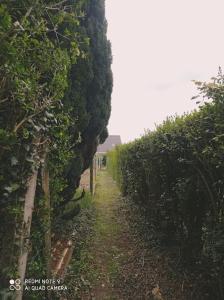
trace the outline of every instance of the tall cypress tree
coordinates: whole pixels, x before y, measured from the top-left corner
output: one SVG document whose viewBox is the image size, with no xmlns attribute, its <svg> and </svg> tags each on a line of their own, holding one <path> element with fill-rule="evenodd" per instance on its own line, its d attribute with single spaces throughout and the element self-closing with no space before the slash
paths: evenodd
<svg viewBox="0 0 224 300">
<path fill-rule="evenodd" d="M 92 0 L 85 3 L 85 16 L 81 21 L 80 32 L 85 35 L 88 42 L 83 49 L 87 54 L 85 59 L 80 58 L 77 63 L 72 67 L 70 79 L 70 88 L 67 94 L 66 99 L 67 103 L 71 103 L 74 107 L 74 117 L 77 121 L 74 127 L 70 129 L 74 131 L 76 138 L 80 136 L 80 142 L 74 146 L 74 156 L 65 172 L 65 175 L 69 183 L 68 187 L 62 192 L 66 203 L 72 198 L 75 189 L 79 184 L 80 177 L 83 171 L 88 168 L 97 148 L 97 145 L 105 140 L 107 136 L 107 126 L 111 110 L 112 76 L 111 65 L 112 61 L 111 46 L 107 38 L 107 23 L 105 17 L 105 0 Z"/>
</svg>

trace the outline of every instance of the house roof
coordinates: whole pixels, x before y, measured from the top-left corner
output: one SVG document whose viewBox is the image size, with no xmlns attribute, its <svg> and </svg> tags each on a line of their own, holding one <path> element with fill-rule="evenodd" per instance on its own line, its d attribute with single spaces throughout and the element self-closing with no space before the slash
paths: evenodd
<svg viewBox="0 0 224 300">
<path fill-rule="evenodd" d="M 106 153 L 108 151 L 112 150 L 116 145 L 120 145 L 121 143 L 121 137 L 118 135 L 109 135 L 108 137 L 103 144 L 99 145 L 97 149 L 97 153 Z"/>
</svg>

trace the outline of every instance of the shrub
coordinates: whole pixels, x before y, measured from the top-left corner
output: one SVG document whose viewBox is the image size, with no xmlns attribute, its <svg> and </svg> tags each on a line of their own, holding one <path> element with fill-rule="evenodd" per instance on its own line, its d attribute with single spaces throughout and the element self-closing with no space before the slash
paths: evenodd
<svg viewBox="0 0 224 300">
<path fill-rule="evenodd" d="M 222 285 L 224 262 L 224 166 L 224 150 L 224 80 L 221 72 L 212 83 L 197 83 L 200 93 L 212 101 L 204 102 L 199 109 L 188 115 L 179 116 L 169 118 L 153 132 L 150 132 L 141 138 L 131 143 L 118 147 L 108 154 L 108 169 L 119 184 L 124 195 L 128 196 L 141 205 L 145 207 L 150 225 L 154 227 L 157 233 L 157 237 L 165 246 L 172 245 L 178 246 L 185 261 L 190 262 L 192 266 L 197 262 L 207 269 L 214 288 L 213 292 L 218 289 L 217 298 L 223 295 Z"/>
</svg>

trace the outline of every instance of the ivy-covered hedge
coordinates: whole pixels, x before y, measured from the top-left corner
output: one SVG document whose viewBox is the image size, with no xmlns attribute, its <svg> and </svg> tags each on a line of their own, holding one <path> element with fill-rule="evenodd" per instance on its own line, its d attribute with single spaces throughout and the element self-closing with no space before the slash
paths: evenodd
<svg viewBox="0 0 224 300">
<path fill-rule="evenodd" d="M 74 218 L 81 208 L 74 194 L 78 187 L 81 174 L 90 164 L 99 142 L 107 137 L 107 125 L 110 114 L 110 102 L 112 88 L 111 55 L 111 47 L 106 35 L 107 25 L 105 18 L 105 0 L 66 0 L 62 1 L 48 0 L 18 0 L 12 1 L 2 0 L 0 4 L 0 158 L 0 280 L 0 296 L 7 292 L 10 278 L 20 278 L 22 282 L 25 275 L 33 277 L 50 276 L 51 228 L 53 233 L 57 225 Z M 74 207 L 68 215 L 67 211 L 69 206 Z"/>
<path fill-rule="evenodd" d="M 218 77 L 209 83 L 197 83 L 200 93 L 211 100 L 201 104 L 200 109 L 189 114 L 178 117 L 169 118 L 154 131 L 131 143 L 120 146 L 108 154 L 108 169 L 118 182 L 124 195 L 128 196 L 141 205 L 145 207 L 150 226 L 155 230 L 157 239 L 165 246 L 174 245 L 179 247 L 182 258 L 193 266 L 196 263 L 207 269 L 213 288 L 213 299 L 218 299 L 223 296 L 224 260 L 224 117 L 224 81 L 221 73 Z"/>
</svg>

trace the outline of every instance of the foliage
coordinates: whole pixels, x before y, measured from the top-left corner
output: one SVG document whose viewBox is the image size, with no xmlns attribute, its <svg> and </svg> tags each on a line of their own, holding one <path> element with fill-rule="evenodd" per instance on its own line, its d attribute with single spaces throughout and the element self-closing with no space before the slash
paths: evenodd
<svg viewBox="0 0 224 300">
<path fill-rule="evenodd" d="M 79 215 L 77 215 L 73 221 L 69 230 L 74 244 L 75 245 L 74 250 L 72 257 L 71 262 L 65 276 L 64 280 L 68 290 L 64 292 L 59 292 L 61 297 L 63 296 L 69 299 L 79 298 L 78 294 L 81 287 L 88 288 L 88 281 L 83 279 L 83 272 L 86 271 L 89 275 L 90 269 L 87 270 L 87 260 L 91 257 L 87 246 L 90 238 L 93 233 L 93 227 L 95 220 L 96 214 L 92 199 L 91 193 L 86 193 L 84 198 L 80 203 L 82 209 Z M 68 237 L 67 229 L 64 229 L 62 226 L 61 229 L 63 228 L 64 234 Z"/>
<path fill-rule="evenodd" d="M 110 114 L 110 100 L 112 88 L 112 75 L 110 66 L 112 60 L 110 42 L 107 40 L 106 33 L 107 26 L 105 18 L 105 12 L 104 1 L 97 0 L 86 2 L 85 7 L 86 17 L 80 21 L 80 26 L 79 30 L 88 42 L 87 44 L 82 44 L 81 48 L 86 54 L 86 60 L 78 59 L 77 64 L 72 67 L 70 77 L 70 86 L 66 95 L 66 101 L 70 103 L 76 107 L 73 118 L 77 120 L 76 124 L 76 128 L 72 128 L 73 132 L 78 139 L 80 139 L 80 143 L 75 145 L 73 149 L 74 154 L 64 174 L 69 182 L 68 188 L 64 190 L 63 197 L 69 201 L 73 194 L 73 190 L 79 185 L 80 176 L 84 170 L 88 168 L 95 152 L 99 142 L 103 143 L 108 134 L 106 128 Z"/>
<path fill-rule="evenodd" d="M 56 12 L 54 9 L 55 1 L 32 1 L 2 1 L 0 7 L 1 18 L 0 31 L 1 44 L 0 55 L 0 109 L 1 145 L 0 156 L 1 162 L 0 181 L 2 228 L 1 232 L 2 248 L 7 254 L 1 256 L 3 260 L 1 265 L 4 269 L 5 262 L 16 266 L 16 259 L 17 255 L 13 256 L 17 251 L 17 240 L 12 246 L 13 239 L 19 237 L 19 225 L 21 221 L 26 183 L 33 170 L 39 166 L 43 159 L 43 153 L 47 147 L 50 152 L 51 148 L 61 149 L 59 145 L 64 145 L 63 152 L 67 149 L 70 138 L 67 133 L 68 126 L 74 122 L 69 115 L 69 110 L 62 109 L 63 105 L 61 101 L 67 87 L 68 73 L 71 64 L 75 62 L 78 52 L 78 42 L 76 48 L 72 40 L 79 40 L 72 31 L 67 31 L 70 36 L 69 42 L 64 40 L 66 36 L 62 26 L 69 20 L 74 30 L 77 25 L 77 19 L 72 11 L 67 11 L 64 6 L 57 6 Z M 10 234 L 5 237 L 5 232 L 10 223 Z M 70 155 L 68 150 L 66 156 Z M 14 245 L 16 249 L 11 250 Z M 8 247 L 11 251 L 7 251 Z"/>
<path fill-rule="evenodd" d="M 224 109 L 224 77 L 220 72 L 218 77 L 213 79 L 213 82 L 205 83 L 196 82 L 200 93 L 205 98 L 199 110 L 180 117 L 169 118 L 153 132 L 150 132 L 143 137 L 129 144 L 120 146 L 108 154 L 108 167 L 113 176 L 121 186 L 122 192 L 130 197 L 137 203 L 146 207 L 149 223 L 157 233 L 157 237 L 164 246 L 177 245 L 180 249 L 182 258 L 195 269 L 205 269 L 210 282 L 205 288 L 211 287 L 213 298 L 221 299 L 223 295 L 224 255 L 224 180 L 223 176 L 224 172 L 223 154 L 224 146 L 224 125 L 223 121 Z"/>
<path fill-rule="evenodd" d="M 22 222 L 26 186 L 31 174 L 45 163 L 49 169 L 50 177 L 51 213 L 53 224 L 63 217 L 79 183 L 79 178 L 84 169 L 88 167 L 96 149 L 101 134 L 105 132 L 110 112 L 110 100 L 112 81 L 110 65 L 111 61 L 110 45 L 106 37 L 106 27 L 104 5 L 104 1 L 70 0 L 65 1 L 43 0 L 8 1 L 2 0 L 0 6 L 0 37 L 1 41 L 0 60 L 0 159 L 1 166 L 0 177 L 1 210 L 0 215 L 1 224 L 0 235 L 1 242 L 0 257 L 1 271 L 0 278 L 3 285 L 8 286 L 8 278 L 15 278 L 18 254 L 18 239 Z M 44 276 L 45 261 L 43 252 L 44 244 L 43 237 L 46 230 L 44 200 L 41 178 L 41 172 L 39 172 L 35 200 L 35 208 L 31 233 L 32 255 L 38 261 L 38 265 L 32 260 L 29 264 L 29 273 Z M 37 243 L 42 238 L 43 243 Z"/>
</svg>

